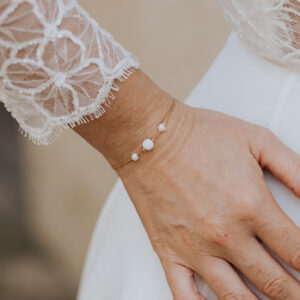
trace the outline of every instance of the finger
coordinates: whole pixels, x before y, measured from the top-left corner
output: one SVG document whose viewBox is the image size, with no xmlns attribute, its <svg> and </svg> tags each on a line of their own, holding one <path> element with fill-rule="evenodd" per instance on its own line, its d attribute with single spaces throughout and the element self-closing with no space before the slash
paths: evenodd
<svg viewBox="0 0 300 300">
<path fill-rule="evenodd" d="M 194 277 L 194 271 L 188 268 L 178 264 L 172 263 L 163 263 L 164 268 L 167 280 L 173 295 L 174 300 L 206 300 L 206 298 L 199 293 Z"/>
<path fill-rule="evenodd" d="M 271 299 L 282 300 L 286 299 L 293 300 L 299 299 L 300 291 L 300 285 L 295 278 L 292 277 L 266 250 L 253 236 L 249 241 L 240 243 L 241 247 L 236 251 L 235 255 L 227 258 L 230 262 L 238 268 L 259 290 Z"/>
<path fill-rule="evenodd" d="M 266 130 L 260 139 L 255 139 L 258 143 L 258 151 L 254 151 L 253 155 L 254 154 L 262 167 L 266 167 L 272 174 L 285 184 L 288 188 L 292 190 L 296 196 L 300 197 L 300 156 L 289 148 L 284 144 L 270 131 Z"/>
<path fill-rule="evenodd" d="M 267 194 L 265 198 L 264 206 L 257 218 L 254 224 L 254 230 L 256 235 L 262 240 L 282 259 L 290 266 L 300 272 L 300 230 L 297 226 L 284 212 L 278 205 L 267 187 Z"/>
<path fill-rule="evenodd" d="M 228 262 L 220 258 L 211 256 L 201 260 L 201 263 L 197 266 L 197 270 L 198 274 L 202 277 L 220 300 L 234 299 L 238 299 L 257 300 L 258 298 L 250 291 L 241 278 Z"/>
</svg>

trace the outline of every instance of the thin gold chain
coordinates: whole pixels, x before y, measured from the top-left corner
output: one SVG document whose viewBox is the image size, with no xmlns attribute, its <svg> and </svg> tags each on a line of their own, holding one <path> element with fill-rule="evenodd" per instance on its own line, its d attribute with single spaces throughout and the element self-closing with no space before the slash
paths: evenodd
<svg viewBox="0 0 300 300">
<path fill-rule="evenodd" d="M 168 125 L 171 113 L 173 112 L 175 105 L 175 99 L 174 97 L 171 105 L 168 111 L 164 117 L 159 124 L 163 124 L 167 127 L 165 128 L 168 129 Z M 123 166 L 132 161 L 133 162 L 132 158 L 130 158 L 122 162 L 116 164 L 111 167 L 114 169 L 118 168 L 122 166 Z M 156 134 L 149 139 L 153 141 L 154 143 L 156 139 L 157 139 L 157 137 L 165 131 L 161 131 L 157 130 Z M 140 156 L 140 154 L 146 151 L 142 146 L 138 151 L 134 152 L 135 153 L 139 156 Z"/>
</svg>

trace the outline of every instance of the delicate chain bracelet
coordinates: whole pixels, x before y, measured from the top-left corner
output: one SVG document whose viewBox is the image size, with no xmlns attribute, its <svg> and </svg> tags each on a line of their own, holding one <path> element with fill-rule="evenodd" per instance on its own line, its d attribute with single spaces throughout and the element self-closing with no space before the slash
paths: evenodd
<svg viewBox="0 0 300 300">
<path fill-rule="evenodd" d="M 140 158 L 140 156 L 143 152 L 152 150 L 154 148 L 156 139 L 159 135 L 167 130 L 167 128 L 169 120 L 171 114 L 174 109 L 175 104 L 175 100 L 174 97 L 170 108 L 162 120 L 157 127 L 157 131 L 155 135 L 151 138 L 148 138 L 144 140 L 140 149 L 132 154 L 130 158 L 122 162 L 116 164 L 111 167 L 114 169 L 118 168 L 122 166 L 123 166 L 132 161 L 137 162 Z"/>
</svg>

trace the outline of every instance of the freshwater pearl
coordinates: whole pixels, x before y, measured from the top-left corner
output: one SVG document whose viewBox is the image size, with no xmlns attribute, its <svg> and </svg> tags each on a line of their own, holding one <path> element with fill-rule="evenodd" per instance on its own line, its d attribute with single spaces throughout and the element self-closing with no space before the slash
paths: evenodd
<svg viewBox="0 0 300 300">
<path fill-rule="evenodd" d="M 159 124 L 158 129 L 159 132 L 163 132 L 166 131 L 167 128 L 166 127 L 164 123 L 160 123 L 162 124 Z"/>
<path fill-rule="evenodd" d="M 135 161 L 139 160 L 139 155 L 137 153 L 133 153 L 131 157 L 132 160 Z"/>
<path fill-rule="evenodd" d="M 147 150 L 152 150 L 154 147 L 154 143 L 151 139 L 147 139 L 143 141 L 143 145 L 142 143 L 144 149 Z"/>
</svg>

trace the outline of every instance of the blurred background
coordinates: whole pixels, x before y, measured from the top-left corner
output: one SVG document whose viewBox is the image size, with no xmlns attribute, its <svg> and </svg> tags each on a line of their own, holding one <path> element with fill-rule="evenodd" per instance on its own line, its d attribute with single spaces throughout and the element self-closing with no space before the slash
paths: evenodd
<svg viewBox="0 0 300 300">
<path fill-rule="evenodd" d="M 82 269 L 95 223 L 107 196 L 116 179 L 116 175 L 102 156 L 93 149 L 71 130 L 67 130 L 52 146 L 35 146 L 20 135 L 16 124 L 0 103 L 0 300 L 67 300 L 75 299 Z M 139 58 L 143 70 L 164 89 L 179 99 L 184 100 L 205 73 L 224 44 L 230 30 L 224 20 L 217 0 L 81 0 L 81 5 L 126 48 Z"/>
</svg>

